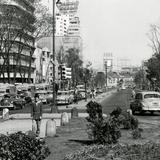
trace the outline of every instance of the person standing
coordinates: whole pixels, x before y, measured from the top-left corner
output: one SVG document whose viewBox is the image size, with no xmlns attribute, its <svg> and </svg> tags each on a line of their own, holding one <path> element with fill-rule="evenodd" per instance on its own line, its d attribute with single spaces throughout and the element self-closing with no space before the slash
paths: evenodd
<svg viewBox="0 0 160 160">
<path fill-rule="evenodd" d="M 35 100 L 35 104 L 34 102 L 31 108 L 31 114 L 32 120 L 36 122 L 36 126 L 37 130 L 36 128 L 36 133 L 38 136 L 40 132 L 40 128 L 42 116 L 42 103 L 39 98 L 39 94 L 35 94 L 35 98 L 34 96 Z"/>
<path fill-rule="evenodd" d="M 79 89 L 75 88 L 74 93 L 74 100 L 75 104 L 78 104 L 78 90 Z"/>
<path fill-rule="evenodd" d="M 135 89 L 134 87 L 132 90 L 132 98 L 134 99 L 136 94 Z"/>
</svg>

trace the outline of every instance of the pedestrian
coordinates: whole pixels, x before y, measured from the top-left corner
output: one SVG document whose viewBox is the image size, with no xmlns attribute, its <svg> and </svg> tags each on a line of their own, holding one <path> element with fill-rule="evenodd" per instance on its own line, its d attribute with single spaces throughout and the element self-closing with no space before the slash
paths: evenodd
<svg viewBox="0 0 160 160">
<path fill-rule="evenodd" d="M 74 93 L 74 103 L 78 104 L 78 90 L 79 89 L 75 88 Z"/>
<path fill-rule="evenodd" d="M 92 98 L 96 99 L 95 98 L 95 91 L 93 87 L 91 91 L 92 95 Z"/>
<path fill-rule="evenodd" d="M 135 93 L 136 95 L 135 90 L 135 88 L 133 88 L 132 93 L 132 97 L 134 100 L 135 97 Z"/>
<path fill-rule="evenodd" d="M 35 100 L 35 103 L 32 103 L 31 110 L 31 115 L 33 123 L 34 123 L 35 120 L 36 123 L 36 132 L 37 136 L 38 136 L 40 132 L 40 128 L 42 116 L 42 103 L 39 98 L 39 94 L 35 94 L 35 98 L 34 96 Z"/>
</svg>

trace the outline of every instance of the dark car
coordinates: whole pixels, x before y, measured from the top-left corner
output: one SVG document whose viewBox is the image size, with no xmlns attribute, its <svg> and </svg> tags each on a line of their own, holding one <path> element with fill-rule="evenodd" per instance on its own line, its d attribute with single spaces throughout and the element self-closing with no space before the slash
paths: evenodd
<svg viewBox="0 0 160 160">
<path fill-rule="evenodd" d="M 22 109 L 23 108 L 25 104 L 25 100 L 23 98 L 19 97 L 16 96 L 18 95 L 12 94 L 5 94 L 1 101 L 1 105 L 4 106 L 2 105 L 6 106 L 3 104 L 9 104 L 7 105 L 12 106 L 14 106 L 9 108 L 13 109 Z"/>
</svg>

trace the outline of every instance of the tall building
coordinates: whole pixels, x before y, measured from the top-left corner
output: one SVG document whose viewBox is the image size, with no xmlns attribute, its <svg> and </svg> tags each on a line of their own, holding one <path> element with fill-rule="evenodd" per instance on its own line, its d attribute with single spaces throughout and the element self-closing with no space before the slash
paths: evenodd
<svg viewBox="0 0 160 160">
<path fill-rule="evenodd" d="M 35 83 L 43 83 L 41 82 L 48 83 L 52 83 L 53 81 L 53 60 L 52 62 L 53 56 L 51 48 L 47 48 L 49 47 L 47 46 L 43 43 L 37 42 L 36 45 L 36 49 L 34 55 L 35 53 L 36 58 L 35 63 L 36 66 Z M 58 63 L 56 59 L 54 63 L 55 67 L 55 79 L 57 82 L 58 78 Z"/>
<path fill-rule="evenodd" d="M 56 13 L 56 25 L 55 29 L 56 27 L 55 32 L 55 36 L 66 36 L 67 35 L 67 31 L 69 26 L 69 15 L 63 15 L 59 13 Z"/>
<path fill-rule="evenodd" d="M 0 82 L 6 82 L 10 83 L 15 82 L 33 82 L 35 66 L 34 61 L 35 61 L 34 52 L 35 48 L 34 44 L 35 40 L 33 36 L 33 33 L 35 29 L 34 26 L 35 19 L 34 14 L 34 0 L 1 0 L 0 3 L 0 41 L 1 41 L 0 46 Z"/>
<path fill-rule="evenodd" d="M 67 32 L 67 35 L 70 36 L 80 36 L 80 22 L 79 17 L 75 16 L 76 17 L 72 17 L 70 20 L 69 25 Z"/>
<path fill-rule="evenodd" d="M 79 1 L 77 0 L 69 0 L 65 1 L 61 0 L 59 2 L 59 4 L 57 4 L 56 17 L 56 36 L 80 36 L 80 22 L 79 18 L 76 14 L 78 9 Z"/>
</svg>

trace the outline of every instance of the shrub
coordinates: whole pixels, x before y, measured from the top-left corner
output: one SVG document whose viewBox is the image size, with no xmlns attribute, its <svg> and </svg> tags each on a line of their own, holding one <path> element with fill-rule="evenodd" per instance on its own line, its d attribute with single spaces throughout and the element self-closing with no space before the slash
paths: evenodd
<svg viewBox="0 0 160 160">
<path fill-rule="evenodd" d="M 138 128 L 136 129 L 134 129 L 131 134 L 132 134 L 133 139 L 138 139 L 142 137 L 141 134 L 142 130 Z"/>
<path fill-rule="evenodd" d="M 17 132 L 9 135 L 1 135 L 0 138 L 0 159 L 7 160 L 44 160 L 50 153 L 49 149 L 48 148 L 45 144 L 45 141 L 43 140 L 37 139 L 33 136 L 27 135 L 21 132 Z"/>
<path fill-rule="evenodd" d="M 87 113 L 90 115 L 86 118 L 88 122 L 89 122 L 87 126 L 88 130 L 88 134 L 90 139 L 94 140 L 95 143 L 106 144 L 106 143 L 110 144 L 115 143 L 117 142 L 121 135 L 119 127 L 119 122 L 117 116 L 112 116 L 106 119 L 103 118 L 102 110 L 102 106 L 96 102 L 90 101 L 87 105 Z"/>
<path fill-rule="evenodd" d="M 139 125 L 138 119 L 129 113 L 130 112 L 125 111 L 124 113 L 123 111 L 119 117 L 119 120 L 122 125 L 123 125 L 124 129 L 132 129 L 133 130 L 138 128 L 138 123 Z"/>
<path fill-rule="evenodd" d="M 160 148 L 160 144 L 159 143 L 147 142 L 149 143 L 139 144 L 134 144 L 130 145 L 122 144 L 118 144 L 113 146 L 111 145 L 98 145 L 88 146 L 83 148 L 72 154 L 68 154 L 64 159 L 65 160 L 104 160 L 154 160 L 158 160 L 160 156 L 160 151 L 159 153 Z"/>
</svg>

